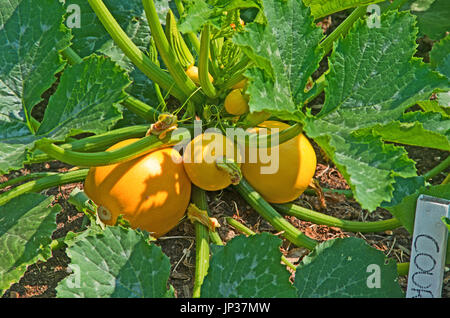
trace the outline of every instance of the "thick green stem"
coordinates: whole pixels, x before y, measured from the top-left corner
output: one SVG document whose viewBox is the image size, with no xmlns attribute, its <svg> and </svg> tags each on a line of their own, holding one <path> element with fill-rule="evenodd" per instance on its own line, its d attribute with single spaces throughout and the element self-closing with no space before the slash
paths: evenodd
<svg viewBox="0 0 450 318">
<path fill-rule="evenodd" d="M 250 137 L 245 139 L 245 146 L 263 148 L 271 148 L 280 145 L 285 142 L 297 136 L 303 132 L 303 127 L 301 123 L 296 123 L 288 128 L 284 129 L 273 134 L 268 134 L 270 133 L 264 134 L 252 134 L 248 136 Z"/>
<path fill-rule="evenodd" d="M 63 56 L 67 59 L 70 64 L 77 64 L 82 62 L 83 60 L 70 46 L 62 51 Z"/>
<path fill-rule="evenodd" d="M 193 292 L 193 298 L 199 298 L 204 278 L 208 272 L 209 262 L 209 232 L 208 228 L 199 222 L 195 222 L 194 226 L 196 235 L 196 259 L 195 274 Z M 192 188 L 192 193 L 191 195 L 192 201 L 199 209 L 208 211 L 208 208 L 205 191 L 193 185 Z"/>
<path fill-rule="evenodd" d="M 183 101 L 189 96 L 186 92 L 176 85 L 173 78 L 159 67 L 133 43 L 117 22 L 104 4 L 102 0 L 88 0 L 91 7 L 103 25 L 114 41 L 129 59 L 147 76 L 154 82 L 158 84 L 163 88 L 168 91 L 176 98 L 181 101 Z"/>
<path fill-rule="evenodd" d="M 450 183 L 450 174 L 448 174 L 441 184 L 443 185 L 446 184 Z"/>
<path fill-rule="evenodd" d="M 210 45 L 210 34 L 209 25 L 205 24 L 202 31 L 201 35 L 200 46 L 200 54 L 198 62 L 199 80 L 201 86 L 206 95 L 211 98 L 215 98 L 217 93 L 215 88 L 211 82 L 209 76 L 209 68 L 208 70 L 209 65 Z"/>
<path fill-rule="evenodd" d="M 68 150 L 82 152 L 88 152 L 103 151 L 114 144 L 123 140 L 133 138 L 139 138 L 144 137 L 149 127 L 148 125 L 136 125 L 134 126 L 121 128 L 101 134 L 88 137 L 70 142 L 65 144 L 59 145 L 59 147 Z M 46 162 L 47 161 L 54 160 L 54 158 L 47 154 L 37 149 L 33 154 L 33 156 L 25 162 L 26 164 Z"/>
<path fill-rule="evenodd" d="M 226 222 L 230 225 L 235 228 L 239 231 L 247 235 L 253 235 L 257 234 L 241 223 L 234 219 L 230 217 L 226 217 Z M 293 270 L 295 271 L 296 270 L 296 266 L 291 263 L 283 254 L 280 259 L 289 267 Z"/>
<path fill-rule="evenodd" d="M 313 100 L 323 92 L 327 84 L 326 79 L 326 75 L 328 72 L 329 71 L 326 71 L 314 82 L 314 86 L 312 88 L 308 93 L 308 95 L 305 100 L 304 104 L 306 104 L 312 101 Z"/>
<path fill-rule="evenodd" d="M 191 32 L 190 32 L 186 34 L 192 46 L 198 55 L 200 54 L 200 42 L 195 34 Z M 181 0 L 175 0 L 175 4 L 177 8 L 177 10 L 180 16 L 182 16 L 184 12 L 184 7 Z"/>
<path fill-rule="evenodd" d="M 25 183 L 16 187 L 11 190 L 4 193 L 0 195 L 0 206 L 3 205 L 12 199 L 26 193 L 33 192 L 39 192 L 46 189 L 60 185 L 73 183 L 83 181 L 86 177 L 89 169 L 80 169 L 78 170 L 72 171 L 64 173 L 60 173 L 53 175 L 45 177 Z"/>
<path fill-rule="evenodd" d="M 41 143 L 36 147 L 46 153 L 55 159 L 59 160 L 68 164 L 79 166 L 103 166 L 130 160 L 146 153 L 177 144 L 190 139 L 190 132 L 187 130 L 176 130 L 168 135 L 164 138 L 160 140 L 158 136 L 150 135 L 124 147 L 115 150 L 93 153 L 84 153 L 68 150 L 51 143 Z"/>
<path fill-rule="evenodd" d="M 320 44 L 324 51 L 324 56 L 328 54 L 332 48 L 335 41 L 340 37 L 346 34 L 353 25 L 358 19 L 362 17 L 366 14 L 367 6 L 360 6 L 353 10 L 353 12 L 329 35 L 323 40 Z"/>
<path fill-rule="evenodd" d="M 290 203 L 286 204 L 273 204 L 275 209 L 282 214 L 293 216 L 299 219 L 323 225 L 338 227 L 345 231 L 366 233 L 367 232 L 380 232 L 397 228 L 402 226 L 401 222 L 397 219 L 393 218 L 386 220 L 368 222 L 364 222 L 345 220 L 334 217 L 321 213 Z"/>
<path fill-rule="evenodd" d="M 143 4 L 149 26 L 151 30 L 152 36 L 155 41 L 158 51 L 165 65 L 166 65 L 176 84 L 183 92 L 185 96 L 184 101 L 190 96 L 195 103 L 202 103 L 202 98 L 200 94 L 194 93 L 197 88 L 194 82 L 190 79 L 172 51 L 163 29 L 160 23 L 158 15 L 153 0 L 142 0 Z"/>
<path fill-rule="evenodd" d="M 35 173 L 31 173 L 27 175 L 20 176 L 9 180 L 0 184 L 0 189 L 6 188 L 6 187 L 15 185 L 19 183 L 41 178 L 54 175 L 58 173 L 54 172 L 37 172 Z"/>
<path fill-rule="evenodd" d="M 403 276 L 408 275 L 409 271 L 410 262 L 406 262 L 404 263 L 397 263 L 397 272 L 399 276 Z"/>
<path fill-rule="evenodd" d="M 252 188 L 250 184 L 243 178 L 239 184 L 234 187 L 247 202 L 265 219 L 278 231 L 284 232 L 282 235 L 291 242 L 297 246 L 301 247 L 305 247 L 311 250 L 316 246 L 317 242 L 307 236 L 291 224 L 272 207 L 268 202 L 264 200 L 258 192 Z"/>
<path fill-rule="evenodd" d="M 324 192 L 328 192 L 332 193 L 341 194 L 345 196 L 345 197 L 349 199 L 353 198 L 353 192 L 349 189 L 336 189 L 322 188 L 320 189 Z M 305 190 L 304 193 L 308 195 L 317 195 L 317 192 L 314 190 L 309 188 Z"/>
<path fill-rule="evenodd" d="M 160 114 L 160 112 L 152 107 L 149 106 L 145 103 L 141 101 L 140 100 L 130 96 L 128 96 L 122 103 L 125 107 L 139 116 L 151 122 L 157 121 Z"/>
<path fill-rule="evenodd" d="M 424 177 L 427 181 L 428 180 L 434 177 L 446 169 L 450 166 L 450 156 L 447 157 L 447 158 L 436 166 L 426 173 L 425 172 Z"/>
</svg>

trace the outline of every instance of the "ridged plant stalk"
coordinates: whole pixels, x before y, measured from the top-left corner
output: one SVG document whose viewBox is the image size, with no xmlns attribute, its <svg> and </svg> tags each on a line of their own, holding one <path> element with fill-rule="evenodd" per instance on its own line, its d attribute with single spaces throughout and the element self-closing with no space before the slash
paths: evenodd
<svg viewBox="0 0 450 318">
<path fill-rule="evenodd" d="M 199 298 L 204 278 L 208 272 L 209 264 L 210 251 L 209 246 L 209 229 L 204 225 L 199 222 L 195 222 L 194 225 L 195 229 L 196 243 L 196 261 L 194 282 L 193 293 L 193 298 Z M 201 210 L 207 210 L 208 208 L 205 191 L 193 185 L 192 188 L 191 201 Z"/>
<path fill-rule="evenodd" d="M 325 56 L 331 51 L 334 42 L 342 36 L 346 34 L 357 20 L 365 15 L 367 11 L 367 6 L 360 6 L 353 10 L 351 14 L 341 23 L 339 25 L 336 29 L 321 42 L 320 45 L 323 49 Z"/>
<path fill-rule="evenodd" d="M 194 103 L 202 103 L 203 99 L 201 95 L 197 92 L 197 87 L 193 81 L 186 75 L 185 71 L 172 50 L 161 25 L 159 19 L 153 0 L 142 0 L 147 19 L 149 25 L 159 53 L 170 74 L 178 87 L 182 90 L 185 96 L 184 100 L 190 97 Z"/>
<path fill-rule="evenodd" d="M 146 76 L 159 85 L 177 99 L 183 101 L 187 99 L 189 95 L 189 91 L 179 86 L 171 75 L 164 71 L 154 63 L 151 60 L 148 56 L 137 47 L 127 35 L 117 22 L 103 2 L 102 0 L 88 0 L 91 7 L 113 40 L 124 53 Z"/>
<path fill-rule="evenodd" d="M 65 184 L 68 184 L 83 181 L 86 177 L 89 169 L 80 169 L 77 170 L 51 175 L 34 180 L 28 182 L 20 185 L 4 193 L 0 194 L 0 206 L 4 205 L 9 201 L 23 194 L 33 192 L 39 192 L 49 188 Z"/>
<path fill-rule="evenodd" d="M 211 82 L 209 76 L 209 64 L 210 42 L 210 29 L 209 24 L 205 24 L 201 33 L 200 46 L 200 54 L 198 62 L 199 80 L 201 86 L 206 95 L 211 98 L 215 98 L 217 93 L 215 87 Z"/>
<path fill-rule="evenodd" d="M 283 232 L 282 236 L 283 236 L 292 243 L 297 246 L 306 248 L 312 250 L 317 244 L 316 240 L 311 239 L 290 223 L 273 208 L 268 202 L 264 200 L 258 192 L 252 188 L 250 184 L 243 178 L 238 185 L 234 186 L 239 193 L 253 208 L 278 231 Z"/>
<path fill-rule="evenodd" d="M 133 138 L 140 138 L 144 137 L 149 127 L 148 125 L 136 125 L 134 126 L 119 128 L 102 134 L 91 136 L 81 139 L 72 141 L 58 146 L 60 148 L 67 150 L 81 152 L 95 152 L 102 151 L 116 143 L 123 140 Z M 25 164 L 38 163 L 49 161 L 55 159 L 48 154 L 37 149 L 33 154 L 31 158 L 26 161 Z"/>
<path fill-rule="evenodd" d="M 393 218 L 386 220 L 368 222 L 364 222 L 345 220 L 334 217 L 299 206 L 292 203 L 286 204 L 271 204 L 275 209 L 282 214 L 293 216 L 299 219 L 317 224 L 338 227 L 345 231 L 366 233 L 367 232 L 380 232 L 397 228 L 402 226 L 401 222 L 397 219 Z"/>
<path fill-rule="evenodd" d="M 83 153 L 65 149 L 52 143 L 41 143 L 36 147 L 53 158 L 68 164 L 79 166 L 91 167 L 92 166 L 103 166 L 130 160 L 146 153 L 167 147 L 175 145 L 183 141 L 190 140 L 191 135 L 189 130 L 175 130 L 162 139 L 154 135 L 150 135 L 140 139 L 133 143 L 121 148 L 109 151 L 90 153 Z"/>
</svg>

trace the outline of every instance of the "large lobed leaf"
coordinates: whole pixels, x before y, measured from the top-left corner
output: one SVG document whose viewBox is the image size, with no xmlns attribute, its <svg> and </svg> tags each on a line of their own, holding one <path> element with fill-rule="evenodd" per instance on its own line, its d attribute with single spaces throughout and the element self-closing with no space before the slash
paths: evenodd
<svg viewBox="0 0 450 318">
<path fill-rule="evenodd" d="M 372 4 L 380 2 L 385 0 L 303 0 L 305 4 L 310 7 L 313 15 L 316 19 L 329 15 L 336 12 L 355 7 L 360 6 Z"/>
<path fill-rule="evenodd" d="M 326 97 L 324 106 L 317 116 L 308 118 L 305 130 L 327 153 L 349 182 L 357 201 L 366 209 L 373 210 L 382 202 L 391 200 L 396 176 L 408 178 L 416 175 L 414 162 L 408 158 L 404 149 L 383 142 L 382 135 L 389 136 L 386 140 L 407 141 L 401 134 L 401 126 L 410 123 L 418 130 L 436 138 L 431 141 L 435 144 L 443 140 L 440 134 L 444 132 L 444 139 L 448 132 L 448 118 L 437 119 L 428 114 L 414 115 L 403 115 L 404 111 L 416 101 L 427 99 L 435 89 L 444 89 L 449 86 L 447 79 L 430 70 L 428 66 L 413 57 L 416 46 L 415 41 L 417 30 L 414 26 L 414 17 L 408 13 L 388 12 L 381 16 L 381 28 L 369 28 L 363 19 L 358 21 L 346 38 L 342 39 L 337 43 L 329 60 L 330 70 L 326 77 L 328 84 L 325 90 Z M 429 125 L 430 121 L 439 122 L 440 128 Z M 378 128 L 374 132 L 373 127 L 383 127 L 387 125 L 387 128 Z M 391 124 L 398 119 L 399 124 Z"/>
<path fill-rule="evenodd" d="M 322 30 L 315 25 L 309 9 L 300 0 L 274 1 L 263 1 L 263 10 L 268 23 L 264 25 L 253 23 L 247 26 L 244 32 L 236 34 L 232 39 L 255 63 L 257 67 L 248 70 L 245 75 L 250 79 L 247 92 L 250 96 L 249 104 L 250 112 L 267 111 L 280 118 L 285 119 L 301 120 L 302 116 L 297 107 L 305 100 L 305 87 L 310 76 L 317 68 L 322 55 L 319 43 L 323 37 Z"/>
<path fill-rule="evenodd" d="M 29 193 L 16 198 L 10 201 L 6 204 L 0 207 L 0 248 L 1 252 L 0 263 L 0 296 L 13 283 L 18 282 L 26 270 L 28 265 L 32 264 L 39 260 L 47 260 L 51 255 L 50 245 L 52 233 L 57 229 L 56 220 L 56 215 L 62 208 L 58 205 L 51 206 L 54 197 L 47 197 L 39 194 Z"/>
<path fill-rule="evenodd" d="M 71 260 L 70 267 L 74 273 L 60 282 L 56 289 L 58 298 L 71 297 L 92 298 L 115 297 L 119 298 L 154 297 L 173 297 L 173 290 L 166 287 L 170 272 L 170 262 L 168 257 L 162 253 L 161 248 L 148 243 L 149 236 L 135 230 L 123 228 L 119 226 L 113 227 L 107 226 L 103 233 L 99 234 L 95 231 L 89 235 L 82 234 L 82 239 L 76 240 L 70 244 L 66 251 Z"/>
<path fill-rule="evenodd" d="M 79 27 L 73 27 L 72 32 L 74 36 L 72 48 L 82 57 L 88 56 L 93 53 L 101 53 L 108 56 L 126 70 L 133 82 L 127 89 L 128 93 L 150 105 L 157 105 L 158 102 L 152 81 L 131 62 L 114 42 L 97 17 L 87 1 L 83 0 L 66 0 L 65 3 L 66 8 L 75 5 L 79 7 L 80 18 L 80 23 Z M 148 52 L 151 36 L 150 30 L 141 0 L 124 1 L 116 0 L 106 0 L 104 2 L 108 9 L 128 36 L 138 48 L 145 52 Z M 171 1 L 155 0 L 155 4 L 161 24 L 165 24 L 165 16 L 169 9 Z M 67 20 L 71 21 L 70 14 Z M 127 113 L 126 108 L 123 112 Z M 70 26 L 75 26 L 69 23 Z"/>
<path fill-rule="evenodd" d="M 215 245 L 212 255 L 207 275 L 204 280 L 201 291 L 201 297 L 214 298 L 247 297 L 251 298 L 290 297 L 295 297 L 295 290 L 289 282 L 289 273 L 281 263 L 281 253 L 279 249 L 282 241 L 278 238 L 268 233 L 263 233 L 247 237 L 243 235 L 235 237 L 223 247 Z"/>
<path fill-rule="evenodd" d="M 406 10 L 412 10 L 410 11 L 418 17 L 418 25 L 420 32 L 420 36 L 426 35 L 433 40 L 438 40 L 445 36 L 450 30 L 450 21 L 449 17 L 450 7 L 450 2 L 446 0 L 410 0 L 405 3 L 402 8 Z"/>
<path fill-rule="evenodd" d="M 312 253 L 306 256 L 297 268 L 294 284 L 298 291 L 298 297 L 319 298 L 331 297 L 346 298 L 372 298 L 385 297 L 390 298 L 405 297 L 398 283 L 397 267 L 394 260 L 388 261 L 383 253 L 370 246 L 362 239 L 350 237 L 349 238 L 329 240 L 317 246 Z"/>
<path fill-rule="evenodd" d="M 106 131 L 122 117 L 121 113 L 118 109 L 118 104 L 125 99 L 126 95 L 123 90 L 130 83 L 128 78 L 119 67 L 108 59 L 97 56 L 90 56 L 81 63 L 68 67 L 62 75 L 56 92 L 51 96 L 42 122 L 36 134 L 50 138 L 63 140 L 68 136 L 84 132 L 101 133 Z"/>
<path fill-rule="evenodd" d="M 55 74 L 62 70 L 65 64 L 60 58 L 58 52 L 69 46 L 71 36 L 67 29 L 61 27 L 64 11 L 61 5 L 54 0 L 32 1 L 18 1 L 0 0 L 0 140 L 0 173 L 13 169 L 20 168 L 22 162 L 25 158 L 25 151 L 35 139 L 31 132 L 33 130 L 30 116 L 34 106 L 42 100 L 41 95 L 56 81 Z"/>
<path fill-rule="evenodd" d="M 41 95 L 56 82 L 55 74 L 63 70 L 65 64 L 57 52 L 69 46 L 71 36 L 70 31 L 62 25 L 64 10 L 59 2 L 50 0 L 40 1 L 25 0 L 18 2 L 0 0 L 0 48 L 0 60 L 0 153 L 0 173 L 22 167 L 28 150 L 33 148 L 37 140 L 44 138 L 55 140 L 63 140 L 68 136 L 87 131 L 98 133 L 106 131 L 123 116 L 117 106 L 125 97 L 124 91 L 130 82 L 125 72 L 110 60 L 103 57 L 94 56 L 84 59 L 81 64 L 65 69 L 60 78 L 60 82 L 54 95 L 50 99 L 41 124 L 31 118 L 31 112 L 34 106 L 42 100 Z"/>
<path fill-rule="evenodd" d="M 423 194 L 445 199 L 450 200 L 450 184 L 445 184 L 443 185 L 427 186 L 423 185 L 414 192 L 402 197 L 398 204 L 391 206 L 386 206 L 386 209 L 396 217 L 408 231 L 411 235 L 413 234 L 414 226 L 415 215 L 417 200 L 420 194 Z"/>
</svg>

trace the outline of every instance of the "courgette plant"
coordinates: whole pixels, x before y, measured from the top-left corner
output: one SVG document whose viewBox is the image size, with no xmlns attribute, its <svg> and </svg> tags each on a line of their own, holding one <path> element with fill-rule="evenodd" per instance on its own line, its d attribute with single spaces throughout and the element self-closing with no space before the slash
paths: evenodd
<svg viewBox="0 0 450 318">
<path fill-rule="evenodd" d="M 244 179 L 231 187 L 287 241 L 311 251 L 296 267 L 280 255 L 281 238 L 269 233 L 254 233 L 229 218 L 229 224 L 246 233 L 224 244 L 216 232 L 196 221 L 196 262 L 193 297 L 404 297 L 397 276 L 407 274 L 407 264 L 398 264 L 357 238 L 336 239 L 321 243 L 311 239 L 286 220 L 286 215 L 355 232 L 374 232 L 403 227 L 412 234 L 414 221 L 414 203 L 421 192 L 450 199 L 449 177 L 440 185 L 429 185 L 429 180 L 450 166 L 450 156 L 425 175 L 418 175 L 413 161 L 401 144 L 450 151 L 450 120 L 448 114 L 448 93 L 450 89 L 450 38 L 439 31 L 433 33 L 434 44 L 428 64 L 415 56 L 418 33 L 427 34 L 431 28 L 423 14 L 414 15 L 407 1 L 321 0 L 209 0 L 169 1 L 70 0 L 62 1 L 0 0 L 0 173 L 5 174 L 29 164 L 58 160 L 78 168 L 65 173 L 34 173 L 0 184 L 13 187 L 0 194 L 0 295 L 21 278 L 29 264 L 50 258 L 53 249 L 65 247 L 73 273 L 58 284 L 57 297 L 175 297 L 174 288 L 168 284 L 171 263 L 147 232 L 129 228 L 125 222 L 102 228 L 95 216 L 95 208 L 82 191 L 73 192 L 70 202 L 87 215 L 83 230 L 55 241 L 51 240 L 60 206 L 50 204 L 54 198 L 40 193 L 48 188 L 84 180 L 89 167 L 119 163 L 158 149 L 175 145 L 192 130 L 195 120 L 202 120 L 202 129 L 250 128 L 270 118 L 291 124 L 292 128 L 280 133 L 280 143 L 303 133 L 317 144 L 343 175 L 351 188 L 346 194 L 370 212 L 380 207 L 392 212 L 393 219 L 375 222 L 359 222 L 342 220 L 292 204 L 270 204 Z M 237 117 L 224 111 L 224 101 L 231 88 L 243 81 L 248 102 L 248 112 Z M 147 134 L 149 127 L 167 113 L 177 116 L 178 128 L 162 136 Z M 321 18 L 342 10 L 351 11 L 345 20 L 327 37 L 316 23 Z M 202 211 L 209 211 L 205 191 L 194 187 L 191 202 Z M 374 264 L 379 268 L 380 288 L 372 288 L 368 282 L 368 266 Z M 141 138 L 137 142 L 114 151 L 104 151 L 111 145 L 128 138 Z M 43 118 L 36 115 L 36 106 L 43 100 L 42 93 L 51 90 Z M 376 3 L 382 15 L 367 16 L 367 6 Z M 286 266 L 295 271 L 295 282 L 291 284 Z M 196 65 L 198 77 L 189 76 L 188 68 Z M 321 60 L 327 61 L 327 71 L 320 71 Z M 324 103 L 315 106 L 318 96 L 324 96 Z"/>
</svg>

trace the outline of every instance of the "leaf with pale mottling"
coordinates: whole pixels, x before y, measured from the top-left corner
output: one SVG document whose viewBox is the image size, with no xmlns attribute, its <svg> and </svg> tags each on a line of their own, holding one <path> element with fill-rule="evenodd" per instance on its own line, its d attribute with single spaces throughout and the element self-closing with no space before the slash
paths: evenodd
<svg viewBox="0 0 450 318">
<path fill-rule="evenodd" d="M 316 19 L 329 15 L 336 12 L 342 11 L 346 9 L 366 5 L 377 3 L 384 0 L 303 0 L 305 4 L 311 8 L 312 13 Z"/>
<path fill-rule="evenodd" d="M 18 1 L 0 0 L 0 125 L 0 173 L 22 167 L 22 162 L 25 158 L 26 150 L 32 148 L 35 140 L 34 131 L 31 120 L 31 111 L 42 99 L 42 95 L 56 80 L 55 74 L 61 71 L 65 64 L 60 58 L 58 52 L 69 46 L 71 36 L 69 31 L 61 26 L 64 10 L 60 3 L 52 0 L 34 1 L 28 0 Z"/>
<path fill-rule="evenodd" d="M 28 193 L 13 199 L 0 207 L 0 247 L 1 251 L 0 264 L 0 296 L 13 283 L 18 282 L 26 270 L 28 265 L 32 264 L 39 260 L 43 261 L 47 259 L 51 256 L 50 242 L 52 241 L 52 233 L 57 229 L 56 220 L 56 214 L 61 211 L 61 207 L 58 205 L 51 206 L 54 196 L 48 197 L 34 193 Z"/>
<path fill-rule="evenodd" d="M 282 241 L 274 235 L 267 233 L 263 233 L 247 237 L 243 235 L 238 236 L 227 242 L 226 246 L 215 246 L 211 259 L 207 275 L 204 280 L 201 290 L 201 297 L 214 298 L 246 297 L 253 298 L 290 297 L 295 297 L 295 290 L 289 282 L 290 275 L 285 266 L 281 265 L 281 253 L 279 249 L 281 245 Z"/>
<path fill-rule="evenodd" d="M 305 298 L 376 298 L 380 297 L 395 298 L 404 298 L 403 293 L 398 282 L 397 268 L 394 260 L 388 258 L 380 251 L 370 246 L 360 238 L 349 237 L 329 240 L 318 245 L 310 254 L 305 257 L 297 268 L 294 283 L 298 291 L 298 297 Z"/>
<path fill-rule="evenodd" d="M 64 298 L 68 297 L 95 298 L 146 298 L 173 297 L 173 290 L 166 288 L 170 272 L 170 262 L 168 257 L 162 252 L 160 247 L 149 243 L 149 236 L 141 232 L 117 226 L 113 227 L 107 226 L 105 230 L 101 235 L 96 228 L 91 235 L 83 235 L 70 244 L 66 251 L 71 260 L 69 267 L 74 273 L 60 282 L 56 289 L 58 297 Z"/>
<path fill-rule="evenodd" d="M 384 201 L 389 202 L 392 198 L 396 176 L 408 178 L 416 175 L 414 163 L 403 148 L 384 143 L 382 138 L 371 130 L 375 127 L 384 126 L 402 118 L 405 110 L 417 101 L 427 99 L 435 89 L 445 89 L 448 85 L 448 81 L 419 60 L 413 57 L 416 47 L 415 41 L 417 30 L 414 25 L 414 17 L 408 13 L 388 12 L 381 16 L 381 28 L 369 28 L 364 20 L 359 20 L 346 37 L 338 41 L 329 60 L 330 70 L 326 77 L 325 102 L 321 111 L 317 116 L 308 118 L 305 130 L 308 136 L 314 139 L 334 162 L 349 183 L 357 201 L 366 209 L 372 211 Z"/>
<path fill-rule="evenodd" d="M 319 43 L 323 37 L 322 30 L 315 25 L 309 9 L 300 0 L 274 1 L 263 1 L 263 10 L 267 21 L 265 25 L 254 23 L 247 25 L 244 31 L 236 34 L 232 39 L 243 51 L 246 55 L 250 57 L 257 67 L 249 69 L 245 74 L 250 80 L 246 92 L 250 97 L 249 104 L 250 112 L 266 111 L 280 118 L 300 121 L 303 117 L 297 107 L 304 102 L 306 96 L 305 89 L 308 79 L 317 68 L 322 56 L 322 52 Z"/>
</svg>

